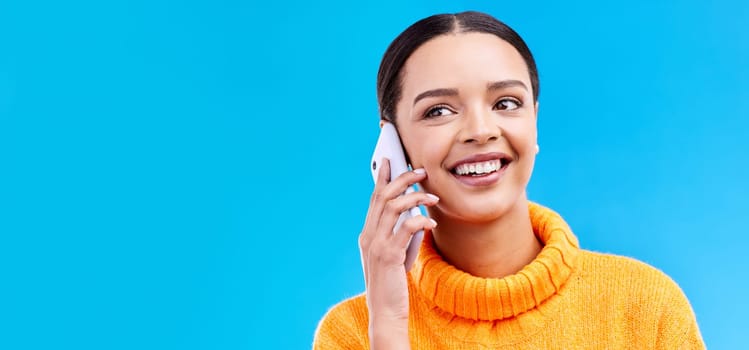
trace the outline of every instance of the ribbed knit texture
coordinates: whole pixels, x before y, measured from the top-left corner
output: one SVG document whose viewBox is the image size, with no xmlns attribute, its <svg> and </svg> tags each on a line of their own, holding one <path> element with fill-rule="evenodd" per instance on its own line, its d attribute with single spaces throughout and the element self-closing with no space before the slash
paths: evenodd
<svg viewBox="0 0 749 350">
<path fill-rule="evenodd" d="M 667 276 L 654 268 L 632 259 L 580 250 L 575 236 L 561 217 L 552 210 L 529 202 L 529 210 L 534 232 L 545 245 L 537 257 L 517 273 L 503 278 L 480 278 L 461 271 L 445 262 L 435 249 L 432 237 L 425 236 L 418 258 L 408 276 L 410 297 L 409 334 L 412 349 L 705 349 L 691 306 L 678 285 Z M 368 349 L 368 317 L 365 294 L 340 302 L 328 312 L 320 323 L 314 341 L 314 349 Z"/>
</svg>

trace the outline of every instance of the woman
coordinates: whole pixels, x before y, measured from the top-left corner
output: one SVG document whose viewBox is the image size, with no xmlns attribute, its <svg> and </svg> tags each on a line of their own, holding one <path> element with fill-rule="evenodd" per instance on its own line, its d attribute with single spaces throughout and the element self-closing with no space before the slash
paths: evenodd
<svg viewBox="0 0 749 350">
<path fill-rule="evenodd" d="M 488 15 L 475 12 L 431 16 L 412 25 L 393 41 L 382 59 L 377 84 L 382 121 L 396 125 L 413 170 L 391 180 L 387 166 L 381 168 L 359 240 L 367 293 L 344 301 L 332 308 L 320 323 L 315 338 L 315 349 L 500 349 L 577 348 L 696 349 L 705 348 L 691 307 L 679 287 L 660 271 L 632 259 L 581 250 L 571 230 L 556 212 L 527 200 L 526 190 L 538 151 L 536 122 L 539 84 L 535 62 L 525 43 L 512 29 Z M 416 263 L 408 272 L 404 265 L 409 237 L 421 229 L 426 232 Z M 407 220 L 393 233 L 399 213 L 418 205 L 426 206 L 430 218 L 419 216 Z M 419 183 L 424 191 L 399 196 L 408 186 Z"/>
</svg>

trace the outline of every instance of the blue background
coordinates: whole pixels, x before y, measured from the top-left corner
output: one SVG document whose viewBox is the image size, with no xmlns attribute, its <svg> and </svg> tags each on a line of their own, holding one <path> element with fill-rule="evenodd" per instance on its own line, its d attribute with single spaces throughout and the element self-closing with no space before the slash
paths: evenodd
<svg viewBox="0 0 749 350">
<path fill-rule="evenodd" d="M 529 189 L 529 198 L 556 209 L 568 220 L 584 248 L 636 257 L 663 270 L 679 283 L 691 301 L 707 344 L 714 350 L 744 346 L 749 292 L 746 263 L 749 129 L 749 1 L 630 1 L 608 4 L 598 1 L 531 3 L 496 1 L 337 3 L 312 2 L 182 1 L 0 1 L 0 349 L 172 349 L 309 348 L 317 322 L 332 304 L 363 291 L 356 239 L 364 218 L 372 185 L 367 165 L 378 131 L 375 79 L 379 61 L 389 42 L 411 23 L 430 14 L 475 9 L 491 13 L 519 31 L 535 54 L 540 71 L 539 157 Z"/>
</svg>

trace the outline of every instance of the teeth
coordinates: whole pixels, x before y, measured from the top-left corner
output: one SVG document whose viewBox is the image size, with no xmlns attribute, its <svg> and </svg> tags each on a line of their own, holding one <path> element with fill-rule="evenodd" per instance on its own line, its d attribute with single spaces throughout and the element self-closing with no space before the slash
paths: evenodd
<svg viewBox="0 0 749 350">
<path fill-rule="evenodd" d="M 492 160 L 490 161 L 482 162 L 466 164 L 462 164 L 456 167 L 455 171 L 458 175 L 479 174 L 484 174 L 493 172 L 498 170 L 501 166 L 500 160 Z"/>
</svg>

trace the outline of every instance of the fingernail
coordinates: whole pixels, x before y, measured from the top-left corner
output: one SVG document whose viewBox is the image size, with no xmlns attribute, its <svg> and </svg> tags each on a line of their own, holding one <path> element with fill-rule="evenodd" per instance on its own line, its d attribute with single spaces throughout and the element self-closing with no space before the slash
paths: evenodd
<svg viewBox="0 0 749 350">
<path fill-rule="evenodd" d="M 429 193 L 425 194 L 432 200 L 437 201 L 439 200 L 439 197 L 433 194 Z"/>
<path fill-rule="evenodd" d="M 426 171 L 422 168 L 417 168 L 419 169 L 414 169 L 413 172 L 417 174 L 424 174 L 425 172 Z"/>
<path fill-rule="evenodd" d="M 430 218 L 429 219 L 431 223 L 432 223 L 433 227 L 437 226 L 437 223 L 434 219 Z"/>
</svg>

